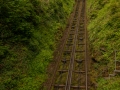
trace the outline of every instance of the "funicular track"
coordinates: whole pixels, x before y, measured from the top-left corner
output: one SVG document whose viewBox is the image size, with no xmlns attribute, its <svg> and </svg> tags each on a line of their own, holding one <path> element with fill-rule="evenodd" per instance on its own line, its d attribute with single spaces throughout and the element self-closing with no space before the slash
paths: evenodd
<svg viewBox="0 0 120 90">
<path fill-rule="evenodd" d="M 67 28 L 67 34 L 66 32 L 63 39 L 59 50 L 58 53 L 55 58 L 58 61 L 55 64 L 54 71 L 52 77 L 48 77 L 51 78 L 48 84 L 47 85 L 46 90 L 89 90 L 88 79 L 88 68 L 87 64 L 88 64 L 87 52 L 86 29 L 86 13 L 85 8 L 86 8 L 85 4 L 86 4 L 85 0 L 77 0 L 76 3 L 74 12 L 71 18 L 71 20 L 69 26 Z"/>
</svg>

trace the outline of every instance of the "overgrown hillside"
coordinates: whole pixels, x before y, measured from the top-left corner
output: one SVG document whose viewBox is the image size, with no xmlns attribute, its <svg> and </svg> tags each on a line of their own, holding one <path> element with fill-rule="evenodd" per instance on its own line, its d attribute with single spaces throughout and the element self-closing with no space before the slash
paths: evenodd
<svg viewBox="0 0 120 90">
<path fill-rule="evenodd" d="M 69 15 L 72 10 L 73 4 L 74 4 L 74 0 L 0 0 L 0 90 L 39 90 L 46 77 L 46 68 L 48 64 L 52 59 L 52 55 L 54 50 L 55 50 L 56 45 L 55 43 L 58 39 L 60 35 L 60 33 L 62 34 L 61 30 L 65 27 L 66 22 Z M 57 36 L 58 34 L 57 33 L 59 32 L 59 36 Z"/>
<path fill-rule="evenodd" d="M 93 61 L 91 74 L 94 76 L 91 79 L 93 83 L 97 86 L 97 90 L 119 90 L 120 88 L 120 77 L 118 74 L 114 77 L 110 79 L 105 79 L 102 77 L 108 77 L 109 75 L 114 73 L 114 62 L 115 58 L 114 51 L 116 50 L 120 50 L 120 0 L 87 0 L 88 8 L 87 6 L 88 20 L 89 21 L 88 24 L 89 36 L 91 52 L 92 61 Z M 117 60 L 120 60 L 120 51 L 118 52 L 117 53 Z M 120 71 L 120 68 L 118 68 L 119 69 Z"/>
</svg>

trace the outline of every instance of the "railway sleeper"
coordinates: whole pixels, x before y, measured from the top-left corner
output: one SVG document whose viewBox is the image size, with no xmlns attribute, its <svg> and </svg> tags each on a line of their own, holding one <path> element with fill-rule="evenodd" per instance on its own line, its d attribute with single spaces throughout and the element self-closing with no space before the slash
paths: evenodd
<svg viewBox="0 0 120 90">
<path fill-rule="evenodd" d="M 66 47 L 66 50 L 71 50 L 72 46 L 66 45 L 65 49 Z"/>
<path fill-rule="evenodd" d="M 86 86 L 71 86 L 71 88 L 76 89 L 86 89 L 86 87 Z M 67 85 L 56 85 L 58 84 L 54 85 L 55 88 L 63 88 Z M 91 88 L 89 87 L 87 87 L 87 88 Z"/>
<path fill-rule="evenodd" d="M 72 24 L 73 23 L 75 23 L 76 25 L 77 21 L 78 20 L 73 20 Z"/>
<path fill-rule="evenodd" d="M 71 30 L 73 31 L 70 31 L 70 33 L 75 33 L 75 30 Z"/>
<path fill-rule="evenodd" d="M 71 31 L 75 31 L 76 30 L 71 28 L 70 32 Z"/>
<path fill-rule="evenodd" d="M 74 44 L 70 43 L 67 43 L 66 45 L 70 45 L 70 46 Z"/>
<path fill-rule="evenodd" d="M 69 38 L 73 38 L 74 34 L 69 33 Z"/>
<path fill-rule="evenodd" d="M 73 19 L 73 21 L 76 20 L 77 22 L 77 15 L 75 15 Z"/>
<path fill-rule="evenodd" d="M 83 25 L 84 25 L 84 22 L 81 22 L 78 24 Z"/>
<path fill-rule="evenodd" d="M 64 52 L 63 55 L 66 56 L 70 56 L 71 54 L 71 52 Z"/>
<path fill-rule="evenodd" d="M 82 18 L 81 16 L 80 22 L 84 22 L 85 21 L 83 16 Z"/>
<path fill-rule="evenodd" d="M 82 14 L 80 20 L 85 20 L 83 15 Z"/>
<path fill-rule="evenodd" d="M 77 25 L 74 25 L 70 28 L 74 29 L 76 26 Z"/>
<path fill-rule="evenodd" d="M 74 39 L 72 38 L 67 39 L 70 40 L 70 41 Z"/>
<path fill-rule="evenodd" d="M 74 60 L 78 63 L 81 63 L 85 60 Z"/>
<path fill-rule="evenodd" d="M 61 88 L 65 87 L 65 85 L 61 85 L 57 84 L 53 86 L 56 88 Z"/>
<path fill-rule="evenodd" d="M 83 42 L 79 42 L 78 45 L 85 45 L 85 43 Z"/>
<path fill-rule="evenodd" d="M 74 18 L 72 22 L 77 22 L 77 18 Z M 76 16 L 75 15 L 75 17 L 76 17 Z"/>
<path fill-rule="evenodd" d="M 77 45 L 85 45 L 85 43 L 80 43 Z"/>
<path fill-rule="evenodd" d="M 70 35 L 74 35 L 74 33 L 70 33 L 69 35 L 72 36 Z"/>
<path fill-rule="evenodd" d="M 58 70 L 58 71 L 60 74 L 68 72 L 68 70 Z"/>
<path fill-rule="evenodd" d="M 73 23 L 77 23 L 77 20 L 73 20 Z"/>
<path fill-rule="evenodd" d="M 85 71 L 72 71 L 75 73 L 85 73 Z"/>
<path fill-rule="evenodd" d="M 79 32 L 85 32 L 85 31 L 82 27 L 81 29 L 80 27 Z"/>
<path fill-rule="evenodd" d="M 76 10 L 74 18 L 76 16 L 78 16 L 78 10 L 77 12 Z"/>
<path fill-rule="evenodd" d="M 69 42 L 74 40 L 72 39 L 74 38 L 68 38 L 67 42 L 68 40 Z"/>
<path fill-rule="evenodd" d="M 73 44 L 73 42 L 68 41 L 67 44 Z"/>
<path fill-rule="evenodd" d="M 65 50 L 67 51 L 63 51 L 68 53 L 71 52 L 72 52 L 72 50 Z"/>
<path fill-rule="evenodd" d="M 86 33 L 84 32 L 78 32 L 79 35 L 83 34 L 82 35 Z"/>
<path fill-rule="evenodd" d="M 64 63 L 68 63 L 66 62 L 71 60 L 60 60 Z"/>
<path fill-rule="evenodd" d="M 84 26 L 84 24 L 80 24 L 80 26 Z M 84 23 L 83 21 L 82 23 Z"/>
<path fill-rule="evenodd" d="M 66 45 L 73 45 L 73 43 L 71 42 L 67 42 Z"/>
<path fill-rule="evenodd" d="M 83 33 L 82 35 L 83 32 L 82 31 L 80 35 L 80 31 L 78 34 L 78 38 L 85 37 Z"/>
<path fill-rule="evenodd" d="M 76 52 L 85 52 L 85 50 L 76 50 Z"/>
<path fill-rule="evenodd" d="M 79 26 L 80 28 L 84 28 L 84 26 Z"/>
<path fill-rule="evenodd" d="M 78 13 L 78 7 L 76 10 L 76 13 Z"/>
<path fill-rule="evenodd" d="M 73 35 L 75 34 L 71 32 L 71 33 L 68 34 Z"/>
<path fill-rule="evenodd" d="M 81 32 L 85 33 L 85 29 L 82 25 L 81 28 L 79 25 L 79 29 L 78 32 L 81 33 L 79 32 L 83 33 Z"/>
<path fill-rule="evenodd" d="M 83 40 L 85 38 L 81 37 L 80 36 L 79 40 Z"/>
<path fill-rule="evenodd" d="M 86 86 L 71 86 L 71 88 L 76 89 L 86 89 L 86 87 Z M 89 87 L 87 87 L 87 88 L 91 88 Z"/>
</svg>

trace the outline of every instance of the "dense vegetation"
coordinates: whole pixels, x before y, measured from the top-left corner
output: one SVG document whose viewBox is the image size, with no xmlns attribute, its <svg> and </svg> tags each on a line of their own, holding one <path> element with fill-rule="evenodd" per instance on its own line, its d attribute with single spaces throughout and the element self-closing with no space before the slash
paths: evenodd
<svg viewBox="0 0 120 90">
<path fill-rule="evenodd" d="M 74 0 L 0 0 L 0 90 L 39 90 L 46 77 L 45 71 L 48 64 L 52 59 L 52 55 L 56 45 L 55 43 L 57 39 L 58 38 L 60 37 L 56 36 L 58 32 L 62 32 L 60 30 L 65 27 L 66 21 L 72 9 L 74 2 Z"/>
<path fill-rule="evenodd" d="M 87 0 L 88 7 L 88 21 L 89 19 L 88 26 L 89 33 L 90 47 L 92 52 L 91 53 L 92 61 L 93 59 L 94 63 L 92 67 L 93 70 L 91 72 L 93 76 L 93 78 L 91 78 L 93 82 L 93 83 L 97 83 L 97 90 L 119 90 L 120 88 L 120 77 L 118 74 L 117 76 L 107 80 L 102 77 L 107 77 L 114 72 L 114 56 L 115 58 L 114 52 L 115 50 L 120 50 L 120 0 Z M 119 51 L 117 57 L 118 60 L 120 60 L 120 51 Z M 96 78 L 98 79 L 95 79 Z"/>
</svg>

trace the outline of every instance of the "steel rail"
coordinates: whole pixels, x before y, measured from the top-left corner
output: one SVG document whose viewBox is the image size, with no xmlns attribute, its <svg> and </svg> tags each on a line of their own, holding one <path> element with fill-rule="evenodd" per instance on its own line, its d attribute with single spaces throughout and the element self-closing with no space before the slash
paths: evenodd
<svg viewBox="0 0 120 90">
<path fill-rule="evenodd" d="M 73 67 L 75 59 L 76 43 L 77 41 L 78 30 L 79 28 L 78 29 L 79 25 L 80 17 L 81 7 L 78 7 L 78 10 L 76 10 L 78 13 L 77 17 L 78 21 L 77 19 L 77 24 L 75 30 L 76 28 L 75 32 L 74 41 L 72 52 L 71 61 L 70 62 L 68 76 L 66 82 L 65 90 L 70 90 L 71 86 L 71 82 L 73 70 L 74 65 Z M 78 5 L 76 6 L 82 5 L 80 1 L 78 1 Z"/>
<path fill-rule="evenodd" d="M 54 79 L 58 68 L 58 64 L 59 65 L 62 54 L 64 48 L 67 40 L 68 34 L 69 36 L 70 27 L 72 23 L 71 19 L 69 22 L 70 22 L 70 23 L 61 41 L 63 42 L 61 44 L 60 42 L 60 47 L 58 48 L 61 48 L 57 55 L 55 56 L 55 60 L 57 60 L 58 61 L 55 66 L 52 78 L 49 85 L 47 87 L 48 90 L 52 90 L 51 89 L 55 81 L 55 79 Z M 76 6 L 76 5 L 75 3 L 74 10 L 72 11 L 74 11 L 72 15 L 71 16 L 72 19 L 75 12 Z"/>
<path fill-rule="evenodd" d="M 89 89 L 88 84 L 88 62 L 87 40 L 87 36 L 86 19 L 86 0 L 77 0 L 75 5 L 73 14 L 71 18 L 69 26 L 68 26 L 66 31 L 62 39 L 60 44 L 61 44 L 59 48 L 61 49 L 59 51 L 58 49 L 58 54 L 56 54 L 55 59 L 57 62 L 54 68 L 55 69 L 52 76 L 50 83 L 47 87 L 48 87 L 47 90 L 72 90 L 76 89 L 78 90 L 83 89 L 87 90 Z M 74 83 L 73 79 L 77 80 L 77 84 L 72 84 Z M 79 65 L 79 69 L 76 69 L 76 66 Z M 79 40 L 81 41 L 79 44 Z M 77 56 L 78 54 L 78 58 Z M 77 75 L 77 79 L 76 77 Z M 81 79 L 82 77 L 82 81 Z"/>
<path fill-rule="evenodd" d="M 85 30 L 85 45 L 86 43 L 85 49 L 86 53 L 85 54 L 85 64 L 86 76 L 86 90 L 88 90 L 88 60 L 87 55 L 88 57 L 87 52 L 88 52 L 87 49 L 87 29 L 86 22 L 87 24 L 86 19 L 86 0 L 84 0 L 84 16 L 85 24 L 84 22 L 85 28 L 84 26 Z"/>
</svg>

